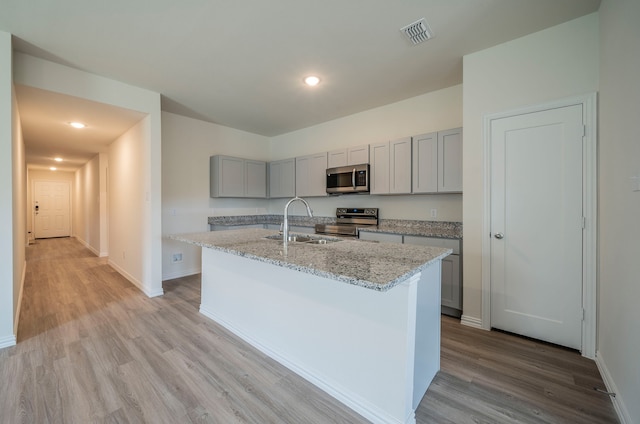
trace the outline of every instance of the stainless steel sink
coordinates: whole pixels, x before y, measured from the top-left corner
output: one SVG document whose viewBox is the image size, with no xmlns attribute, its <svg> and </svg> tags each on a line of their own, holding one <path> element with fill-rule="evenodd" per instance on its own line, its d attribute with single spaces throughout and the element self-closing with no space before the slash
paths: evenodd
<svg viewBox="0 0 640 424">
<path fill-rule="evenodd" d="M 300 243 L 318 245 L 322 244 L 326 244 L 335 242 L 342 241 L 342 239 L 333 237 L 322 237 L 306 235 L 294 234 L 288 235 L 288 241 L 291 243 Z M 274 240 L 278 240 L 282 242 L 282 234 L 275 234 L 264 238 Z"/>
</svg>

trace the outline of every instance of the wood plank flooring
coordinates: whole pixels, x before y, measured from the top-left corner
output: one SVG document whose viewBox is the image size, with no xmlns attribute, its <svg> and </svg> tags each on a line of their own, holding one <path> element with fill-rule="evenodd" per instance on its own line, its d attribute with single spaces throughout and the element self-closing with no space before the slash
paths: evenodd
<svg viewBox="0 0 640 424">
<path fill-rule="evenodd" d="M 73 238 L 41 240 L 27 248 L 27 269 L 17 346 L 0 350 L 0 423 L 366 423 L 365 419 L 197 312 L 200 302 L 199 275 L 164 282 L 165 295 L 151 300 Z M 487 332 L 461 326 L 456 319 L 443 318 L 442 368 L 417 410 L 417 423 L 617 423 L 609 397 L 593 391 L 593 386 L 604 387 L 594 363 L 569 350 L 497 332 Z"/>
</svg>

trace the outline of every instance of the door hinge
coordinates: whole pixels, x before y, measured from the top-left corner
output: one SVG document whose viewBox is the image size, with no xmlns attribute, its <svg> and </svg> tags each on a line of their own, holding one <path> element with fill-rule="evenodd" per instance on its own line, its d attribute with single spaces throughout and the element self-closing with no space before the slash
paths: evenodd
<svg viewBox="0 0 640 424">
<path fill-rule="evenodd" d="M 582 219 L 582 229 L 586 229 L 586 217 L 583 216 Z"/>
<path fill-rule="evenodd" d="M 583 125 L 583 132 L 582 137 L 586 137 L 587 133 L 587 129 L 586 125 Z"/>
<path fill-rule="evenodd" d="M 582 312 L 582 321 L 585 321 L 586 311 L 583 307 Z"/>
</svg>

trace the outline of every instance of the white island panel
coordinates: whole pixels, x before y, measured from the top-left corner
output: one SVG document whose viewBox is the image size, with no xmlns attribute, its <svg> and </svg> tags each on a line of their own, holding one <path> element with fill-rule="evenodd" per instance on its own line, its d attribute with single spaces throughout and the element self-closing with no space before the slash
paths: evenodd
<svg viewBox="0 0 640 424">
<path fill-rule="evenodd" d="M 202 291 L 201 312 L 219 323 L 257 348 L 318 386 L 368 419 L 377 423 L 415 423 L 415 409 L 439 368 L 440 330 L 440 259 L 387 292 L 371 290 L 325 277 L 309 274 L 213 249 L 202 248 Z"/>
</svg>

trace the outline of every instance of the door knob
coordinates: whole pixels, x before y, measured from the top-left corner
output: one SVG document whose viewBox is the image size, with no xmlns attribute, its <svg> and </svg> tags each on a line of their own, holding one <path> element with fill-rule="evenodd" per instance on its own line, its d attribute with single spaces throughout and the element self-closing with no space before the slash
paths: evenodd
<svg viewBox="0 0 640 424">
<path fill-rule="evenodd" d="M 493 236 L 497 239 L 503 239 L 504 236 L 503 233 L 497 233 Z"/>
</svg>

